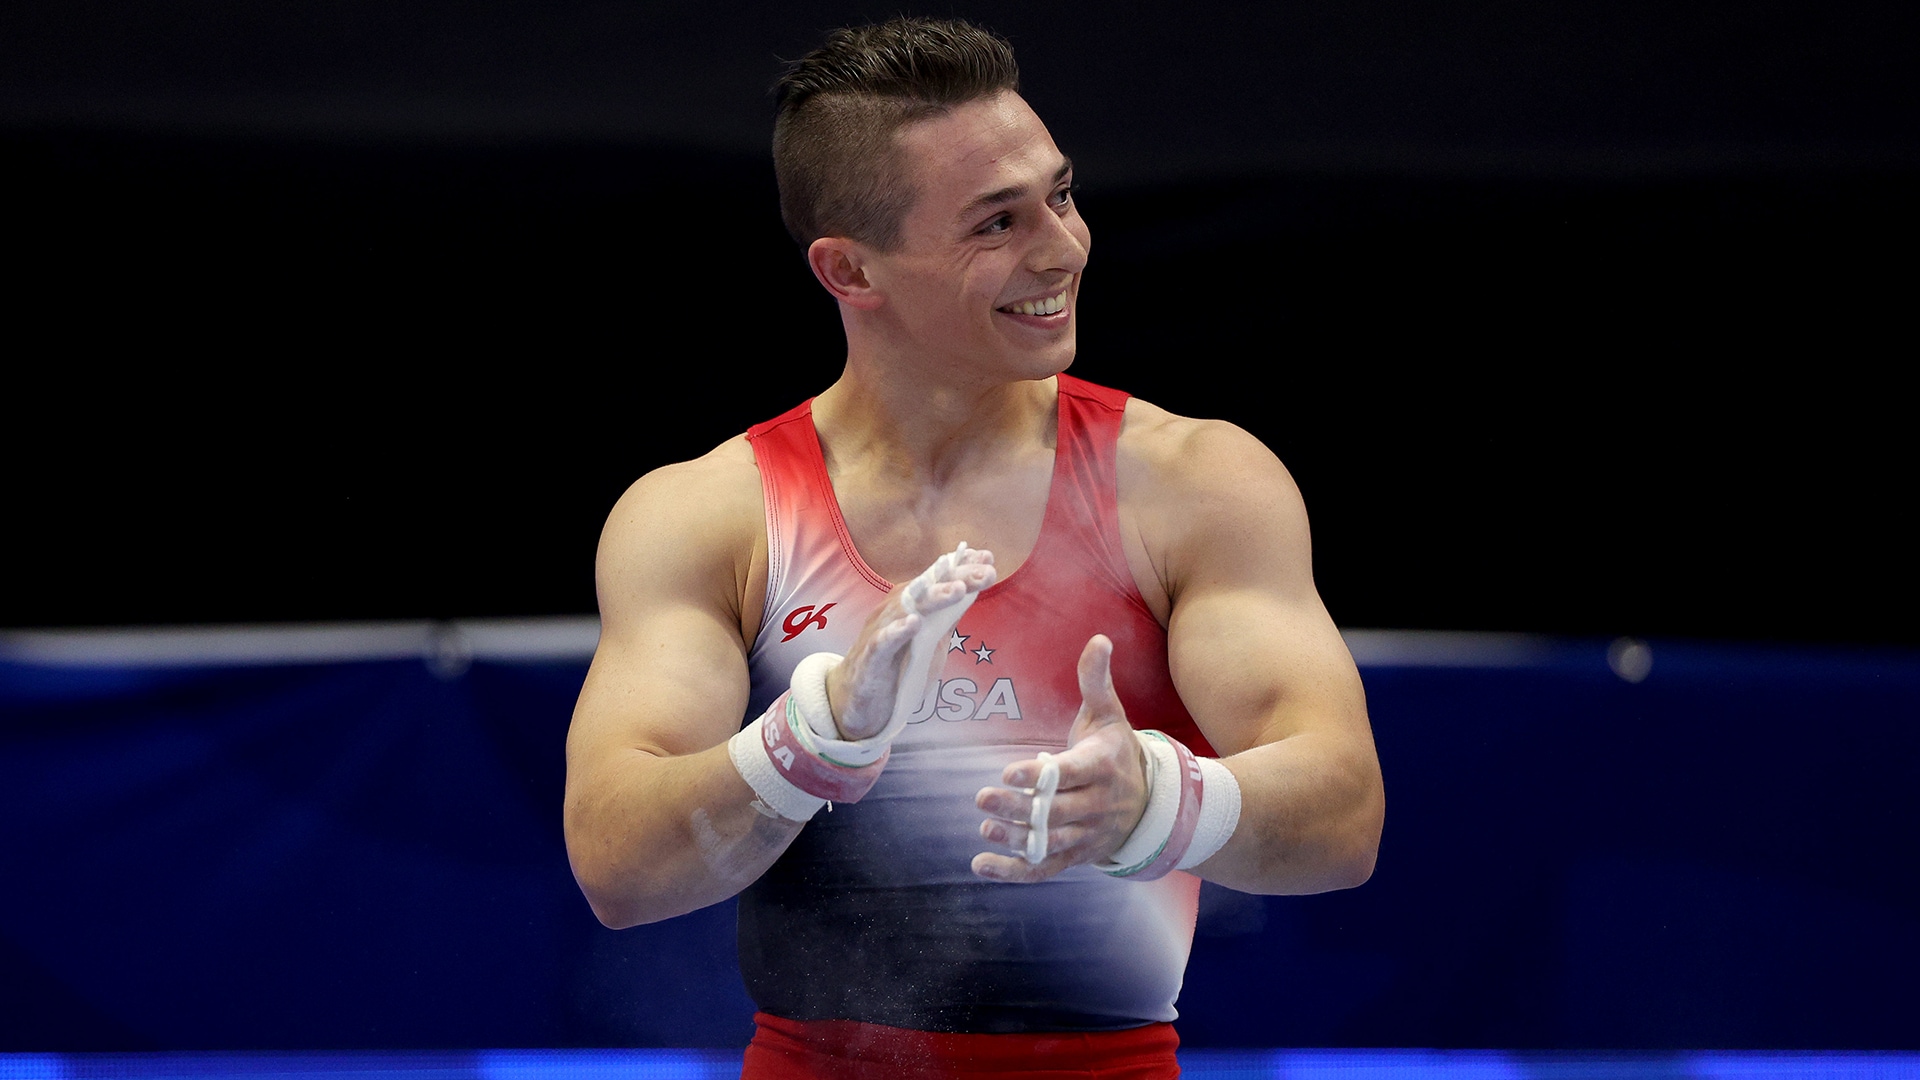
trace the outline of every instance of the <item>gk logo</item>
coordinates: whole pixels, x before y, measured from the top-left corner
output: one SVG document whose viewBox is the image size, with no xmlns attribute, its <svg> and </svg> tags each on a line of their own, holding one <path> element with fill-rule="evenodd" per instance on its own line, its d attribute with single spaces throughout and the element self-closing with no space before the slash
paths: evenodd
<svg viewBox="0 0 1920 1080">
<path fill-rule="evenodd" d="M 816 612 L 814 605 L 805 605 L 794 610 L 787 615 L 782 625 L 787 634 L 781 639 L 783 643 L 791 640 L 807 629 L 816 625 L 823 629 L 827 626 L 826 613 L 837 604 L 831 602 L 819 607 Z"/>
</svg>

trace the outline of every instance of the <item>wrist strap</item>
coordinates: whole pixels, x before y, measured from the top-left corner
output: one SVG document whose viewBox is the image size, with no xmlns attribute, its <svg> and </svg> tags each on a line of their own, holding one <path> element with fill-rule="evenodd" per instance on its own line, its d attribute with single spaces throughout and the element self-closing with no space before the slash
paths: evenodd
<svg viewBox="0 0 1920 1080">
<path fill-rule="evenodd" d="M 1154 880 L 1176 869 L 1186 869 L 1205 861 L 1222 847 L 1237 826 L 1240 808 L 1239 784 L 1229 769 L 1215 760 L 1197 757 L 1184 745 L 1159 731 L 1135 731 L 1147 761 L 1148 806 L 1137 826 L 1113 856 L 1093 864 L 1108 875 L 1143 881 Z"/>
<path fill-rule="evenodd" d="M 798 739 L 809 753 L 834 765 L 857 769 L 872 764 L 884 758 L 900 725 L 892 725 L 878 734 L 862 740 L 839 739 L 839 729 L 833 716 L 826 686 L 827 674 L 845 659 L 840 654 L 822 652 L 808 655 L 795 667 L 790 682 L 790 691 L 798 716 L 792 726 Z"/>
<path fill-rule="evenodd" d="M 1186 870 L 1197 866 L 1213 856 L 1226 844 L 1236 830 L 1242 807 L 1242 794 L 1237 777 L 1223 764 L 1215 759 L 1195 756 L 1203 780 L 1205 797 L 1202 801 L 1193 837 L 1176 868 Z"/>
<path fill-rule="evenodd" d="M 877 780 L 888 756 L 884 748 L 876 761 L 858 768 L 831 763 L 808 749 L 800 734 L 807 726 L 791 691 L 780 696 L 765 712 L 728 741 L 729 758 L 758 797 L 753 805 L 757 810 L 794 821 L 807 821 L 828 802 L 858 802 Z"/>
</svg>

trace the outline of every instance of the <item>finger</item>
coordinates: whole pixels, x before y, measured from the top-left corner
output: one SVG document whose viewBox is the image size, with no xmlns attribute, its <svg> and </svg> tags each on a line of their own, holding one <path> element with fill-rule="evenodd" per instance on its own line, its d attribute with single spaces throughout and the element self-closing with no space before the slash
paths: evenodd
<svg viewBox="0 0 1920 1080">
<path fill-rule="evenodd" d="M 989 843 L 993 844 L 1016 856 L 1020 856 L 1025 852 L 1031 830 L 1025 824 L 1008 820 L 989 819 L 981 823 L 979 830 L 981 838 Z"/>
<path fill-rule="evenodd" d="M 971 572 L 973 568 L 993 565 L 993 556 L 990 550 L 970 548 L 963 542 L 958 545 L 954 551 L 942 556 L 938 563 L 942 577 L 958 578 Z"/>
<path fill-rule="evenodd" d="M 920 615 L 913 613 L 906 613 L 880 627 L 874 638 L 876 651 L 883 650 L 885 655 L 892 655 L 909 642 L 923 620 Z"/>
<path fill-rule="evenodd" d="M 976 549 L 966 549 L 958 554 L 952 565 L 953 575 L 956 579 L 968 581 L 973 587 L 982 588 L 991 583 L 997 576 L 997 571 L 992 553 L 986 550 Z"/>
<path fill-rule="evenodd" d="M 1008 820 L 990 819 L 981 823 L 978 831 L 983 840 L 1002 848 L 1023 861 L 1032 830 L 1026 823 Z M 1069 823 L 1050 827 L 1047 832 L 1048 859 L 1058 856 L 1066 858 L 1070 864 L 1079 860 L 1078 852 L 1089 840 L 1093 831 L 1083 825 Z"/>
<path fill-rule="evenodd" d="M 829 707 L 833 710 L 836 725 L 844 737 L 865 738 L 885 726 L 893 711 L 900 659 L 921 623 L 919 615 L 906 614 L 876 627 L 863 649 L 856 650 L 849 661 L 836 667 L 828 676 Z"/>
<path fill-rule="evenodd" d="M 944 599 L 955 599 L 989 586 L 997 577 L 997 569 L 990 563 L 983 563 L 944 568 L 934 581 L 926 583 L 924 594 L 916 595 L 915 600 L 921 604 L 938 604 Z"/>
<path fill-rule="evenodd" d="M 893 683 L 897 658 L 911 642 L 923 620 L 918 614 L 907 613 L 877 628 L 857 672 L 857 678 L 862 683 L 872 682 L 885 684 L 890 687 Z"/>
<path fill-rule="evenodd" d="M 1092 793 L 1058 793 L 1052 798 L 1048 815 L 1050 852 L 1056 841 L 1068 842 L 1085 832 L 1090 825 L 1100 824 L 1107 801 Z M 989 816 L 982 826 L 997 825 L 1018 828 L 1024 832 L 1033 821 L 1033 798 L 1028 793 L 999 788 L 983 789 L 976 799 L 976 807 Z M 987 839 L 998 839 L 984 834 Z"/>
<path fill-rule="evenodd" d="M 929 584 L 918 590 L 919 594 L 913 598 L 915 610 L 925 613 L 935 612 L 965 597 L 971 590 L 966 580 L 953 580 Z"/>
<path fill-rule="evenodd" d="M 954 565 L 959 566 L 986 565 L 992 565 L 994 561 L 991 551 L 986 549 L 965 548 L 955 553 Z"/>
<path fill-rule="evenodd" d="M 1012 883 L 1032 883 L 1046 880 L 1073 864 L 1066 855 L 1052 854 L 1037 866 L 1027 863 L 1024 858 L 982 852 L 973 857 L 970 868 L 975 875 L 988 880 Z"/>
<path fill-rule="evenodd" d="M 1097 780 L 1100 772 L 1097 762 L 1089 759 L 1093 756 L 1086 751 L 1076 755 L 1072 749 L 1052 755 L 1052 759 L 1059 769 L 1059 778 L 1056 790 L 1060 792 L 1082 787 Z M 1007 788 L 1030 791 L 1037 783 L 1042 764 L 1038 759 L 1011 763 L 1003 772 L 1002 783 Z"/>
<path fill-rule="evenodd" d="M 962 542 L 955 551 L 941 555 L 927 569 L 910 581 L 900 596 L 902 606 L 909 611 L 926 611 L 986 587 L 995 580 L 997 573 L 994 568 L 991 553 L 970 549 Z"/>
<path fill-rule="evenodd" d="M 1077 673 L 1083 704 L 1097 714 L 1103 712 L 1118 713 L 1122 711 L 1111 677 L 1111 666 L 1113 647 L 1111 640 L 1101 633 L 1091 637 L 1079 657 Z"/>
<path fill-rule="evenodd" d="M 1002 821 L 1023 824 L 1031 820 L 1033 798 L 1027 791 L 996 787 L 980 789 L 976 796 L 976 808 Z"/>
</svg>

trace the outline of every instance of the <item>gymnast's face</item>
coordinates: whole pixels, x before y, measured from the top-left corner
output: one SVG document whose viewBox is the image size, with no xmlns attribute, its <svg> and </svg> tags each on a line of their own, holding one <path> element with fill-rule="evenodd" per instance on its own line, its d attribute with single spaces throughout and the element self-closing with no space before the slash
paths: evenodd
<svg viewBox="0 0 1920 1080">
<path fill-rule="evenodd" d="M 1090 246 L 1090 235 L 1072 196 L 1072 167 L 1032 109 L 1015 93 L 958 106 L 943 116 L 909 125 L 899 135 L 917 198 L 903 221 L 900 245 L 893 251 L 872 256 L 868 277 L 884 295 L 887 324 L 917 356 L 992 379 L 1038 379 L 1062 372 L 1073 360 L 1078 289 Z"/>
</svg>

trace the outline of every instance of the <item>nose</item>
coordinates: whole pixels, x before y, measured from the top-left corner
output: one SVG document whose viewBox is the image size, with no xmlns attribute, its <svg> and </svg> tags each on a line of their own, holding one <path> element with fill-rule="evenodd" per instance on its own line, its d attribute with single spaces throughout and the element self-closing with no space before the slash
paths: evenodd
<svg viewBox="0 0 1920 1080">
<path fill-rule="evenodd" d="M 1044 233 L 1034 248 L 1032 269 L 1040 273 L 1065 271 L 1077 275 L 1083 271 L 1087 262 L 1090 245 L 1090 233 L 1084 220 L 1075 207 L 1064 215 L 1049 213 L 1045 215 L 1047 222 Z"/>
</svg>

